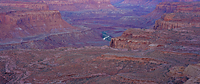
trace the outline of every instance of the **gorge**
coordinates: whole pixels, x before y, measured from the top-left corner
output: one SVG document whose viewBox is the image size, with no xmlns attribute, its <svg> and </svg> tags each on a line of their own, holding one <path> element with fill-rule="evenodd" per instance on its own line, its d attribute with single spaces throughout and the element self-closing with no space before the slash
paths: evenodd
<svg viewBox="0 0 200 84">
<path fill-rule="evenodd" d="M 199 0 L 0 0 L 0 84 L 25 84 L 23 83 L 32 84 L 60 83 L 69 84 L 73 83 L 80 84 L 105 84 L 130 84 L 198 84 L 200 79 L 200 32 L 200 27 L 199 22 L 200 10 L 199 8 L 200 4 Z M 109 39 L 103 39 L 108 36 L 112 38 L 110 42 Z"/>
</svg>

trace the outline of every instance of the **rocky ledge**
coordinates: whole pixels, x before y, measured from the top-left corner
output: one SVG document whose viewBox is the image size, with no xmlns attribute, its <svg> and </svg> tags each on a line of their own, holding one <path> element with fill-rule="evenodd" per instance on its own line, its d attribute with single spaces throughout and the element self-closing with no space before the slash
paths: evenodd
<svg viewBox="0 0 200 84">
<path fill-rule="evenodd" d="M 61 16 L 60 12 L 55 10 L 49 10 L 48 5 L 44 4 L 28 2 L 24 2 L 12 1 L 13 2 L 7 1 L 3 1 L 5 2 L 0 2 L 0 45 L 13 43 L 17 43 L 22 42 L 23 39 L 25 38 L 34 37 L 39 35 L 43 35 L 55 33 L 67 32 L 72 31 L 77 28 L 72 26 L 62 19 Z"/>
<path fill-rule="evenodd" d="M 137 49 L 141 50 L 156 49 L 168 51 L 186 52 L 191 53 L 200 53 L 199 51 L 200 49 L 200 42 L 199 35 L 200 37 L 199 31 L 200 33 L 200 28 L 198 27 L 188 27 L 186 28 L 181 28 L 166 30 L 162 30 L 144 29 L 136 29 L 138 28 L 133 29 L 129 29 L 125 31 L 122 35 L 122 36 L 114 38 L 111 39 L 110 46 L 114 48 L 119 48 L 131 50 L 135 50 Z"/>
<path fill-rule="evenodd" d="M 135 5 L 139 6 L 137 5 L 146 6 L 154 6 L 160 3 L 161 2 L 188 2 L 199 1 L 197 0 L 122 0 L 124 1 L 120 0 L 122 1 L 121 4 L 128 4 Z M 119 0 L 112 0 L 115 1 L 121 1 Z"/>
<path fill-rule="evenodd" d="M 199 22 L 200 22 L 199 17 L 200 19 L 200 2 L 192 2 L 188 3 L 184 2 L 176 2 L 172 3 L 162 3 L 158 5 L 157 4 L 156 10 L 164 10 L 167 14 L 162 15 L 160 19 L 155 22 L 154 30 L 155 29 L 170 29 L 174 28 L 189 27 L 200 27 Z"/>
<path fill-rule="evenodd" d="M 175 28 L 190 27 L 200 27 L 200 23 L 199 25 L 200 19 L 200 12 L 195 13 L 189 12 L 191 13 L 184 13 L 180 12 L 178 13 L 174 13 L 166 14 L 162 15 L 161 19 L 157 20 L 155 23 L 154 29 L 171 29 Z"/>
<path fill-rule="evenodd" d="M 29 11 L 31 10 L 28 10 L 24 11 L 12 11 L 4 13 L 1 13 L 0 21 L 1 35 L 0 33 L 1 43 L 5 43 L 9 41 L 11 39 L 22 38 L 30 36 L 34 36 L 42 34 L 56 33 L 61 32 L 67 32 L 67 31 L 75 29 L 74 27 L 73 27 L 62 19 L 59 11 L 45 10 L 35 10 Z"/>
<path fill-rule="evenodd" d="M 189 13 L 194 12 L 199 12 L 200 8 L 199 10 L 199 6 L 200 2 L 195 2 L 188 1 L 184 2 L 162 2 L 155 6 L 157 7 L 150 13 L 146 15 L 143 15 L 143 17 L 154 19 L 158 19 L 165 13 L 175 13 L 180 12 L 184 13 L 182 12 L 187 13 L 185 12 Z"/>
</svg>

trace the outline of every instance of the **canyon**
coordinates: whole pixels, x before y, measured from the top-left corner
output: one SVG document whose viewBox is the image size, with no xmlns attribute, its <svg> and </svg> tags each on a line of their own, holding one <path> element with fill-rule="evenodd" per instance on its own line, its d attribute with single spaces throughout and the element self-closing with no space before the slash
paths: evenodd
<svg viewBox="0 0 200 84">
<path fill-rule="evenodd" d="M 193 45 L 193 42 L 198 52 L 199 43 L 198 42 L 199 34 L 194 32 L 198 32 L 200 30 L 198 30 L 200 26 L 199 24 L 199 20 L 200 18 L 198 17 L 200 13 L 198 12 L 200 11 L 198 7 L 200 3 L 198 2 L 192 2 L 188 3 L 182 2 L 172 2 L 174 3 L 168 2 L 162 2 L 156 6 L 156 8 L 153 12 L 158 11 L 156 12 L 161 11 L 163 14 L 160 19 L 155 22 L 154 29 L 131 29 L 127 30 L 119 37 L 113 38 L 110 44 L 111 47 L 118 48 L 126 48 L 131 50 L 138 49 L 147 49 L 153 46 L 156 47 L 160 46 L 161 47 L 165 47 L 170 45 L 177 46 L 184 46 L 185 44 L 189 46 L 189 44 Z M 195 41 L 190 41 L 191 40 L 192 40 L 195 39 Z"/>
<path fill-rule="evenodd" d="M 200 66 L 200 44 L 199 9 L 199 2 L 192 2 L 197 0 L 169 0 L 172 2 L 165 2 L 166 0 L 112 0 L 30 0 L 13 0 L 5 1 L 0 2 L 0 84 L 10 84 L 17 83 L 21 84 L 25 83 L 29 84 L 42 83 L 78 83 L 93 84 L 100 83 L 119 84 L 123 83 L 146 84 L 192 84 L 199 83 L 200 73 L 199 74 Z M 105 39 L 105 37 L 109 37 L 109 39 Z"/>
<path fill-rule="evenodd" d="M 199 20 L 199 2 L 189 2 L 191 3 L 175 2 L 171 3 L 165 2 L 163 2 L 159 4 L 153 12 L 158 11 L 162 11 L 163 14 L 161 18 L 155 22 L 154 29 L 143 29 L 139 28 L 127 29 L 122 35 L 118 37 L 112 38 L 110 43 L 110 47 L 119 49 L 124 50 L 133 51 L 131 50 L 146 51 L 152 50 L 155 51 L 159 51 L 167 54 L 182 55 L 180 56 L 187 55 L 195 55 L 198 57 L 200 53 L 200 46 L 199 31 L 200 33 Z M 195 62 L 197 63 L 187 66 L 177 65 L 170 68 L 169 67 L 169 72 L 165 73 L 167 74 L 173 78 L 173 82 L 170 83 L 187 84 L 194 84 L 199 83 L 199 72 L 198 74 L 199 66 L 199 62 Z M 154 54 L 155 57 L 157 55 L 163 57 L 162 55 L 158 54 Z M 197 74 L 192 74 L 195 73 Z"/>
</svg>

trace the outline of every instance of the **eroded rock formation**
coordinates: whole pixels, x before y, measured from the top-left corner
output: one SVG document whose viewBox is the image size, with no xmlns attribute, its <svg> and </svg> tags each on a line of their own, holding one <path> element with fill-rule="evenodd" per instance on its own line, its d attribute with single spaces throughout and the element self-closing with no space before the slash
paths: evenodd
<svg viewBox="0 0 200 84">
<path fill-rule="evenodd" d="M 137 5 L 150 6 L 154 6 L 161 2 L 188 2 L 199 1 L 197 0 L 124 0 L 124 1 L 120 3 L 124 4 L 128 4 Z"/>
<path fill-rule="evenodd" d="M 110 2 L 110 0 L 66 0 L 68 1 L 64 0 L 59 0 L 53 1 L 45 0 L 41 1 L 41 0 L 39 2 L 45 3 L 49 5 L 51 10 L 63 10 L 61 11 L 65 10 L 72 11 L 82 10 L 95 9 L 114 9 L 114 7 Z"/>
<path fill-rule="evenodd" d="M 102 9 L 115 9 L 115 8 L 110 2 L 110 0 L 33 0 L 35 1 L 31 0 L 9 0 L 12 1 L 16 1 L 31 2 L 38 3 L 47 4 L 49 6 L 50 10 L 68 11 L 74 11 L 87 10 L 91 10 L 95 9 L 93 10 Z"/>
<path fill-rule="evenodd" d="M 162 12 L 160 13 L 164 13 L 165 10 L 165 14 L 166 12 L 167 14 L 162 15 L 161 19 L 157 20 L 155 23 L 154 29 L 170 29 L 174 28 L 189 27 L 200 27 L 199 23 L 200 21 L 199 22 L 200 11 L 200 7 L 199 9 L 200 2 L 182 3 L 184 2 L 176 2 L 172 3 L 162 3 L 158 5 L 157 6 L 155 11 L 154 9 L 154 12 L 160 10 L 158 11 L 164 11 Z"/>
<path fill-rule="evenodd" d="M 24 39 L 29 38 L 34 38 L 36 37 L 41 38 L 38 36 L 42 35 L 46 35 L 54 33 L 69 32 L 75 30 L 76 28 L 72 26 L 63 20 L 59 11 L 53 10 L 49 10 L 48 5 L 44 4 L 33 3 L 27 2 L 0 2 L 0 27 L 1 31 L 0 38 L 0 43 L 1 45 L 6 44 L 23 42 Z"/>
<path fill-rule="evenodd" d="M 176 75 L 171 75 L 167 73 L 175 73 L 179 74 L 181 71 L 185 73 L 184 71 L 184 67 L 195 62 L 199 62 L 200 56 L 196 55 L 184 54 L 178 54 L 161 52 L 160 50 L 150 51 L 152 50 L 140 51 L 123 51 L 114 49 L 107 46 L 98 47 L 86 46 L 85 47 L 77 48 L 64 47 L 60 48 L 47 50 L 31 49 L 9 50 L 0 52 L 0 69 L 2 69 L 0 74 L 3 79 L 5 83 L 113 83 L 117 84 L 126 83 L 134 83 L 138 84 L 143 83 L 159 84 L 168 83 L 180 83 L 188 80 L 187 78 L 171 79 Z M 184 66 L 179 68 L 173 68 L 177 66 Z"/>
<path fill-rule="evenodd" d="M 166 14 L 162 15 L 161 19 L 157 20 L 155 23 L 154 29 L 171 29 L 175 28 L 190 27 L 200 27 L 200 23 L 199 25 L 200 19 L 199 21 L 200 17 L 200 13 L 169 13 L 171 14 Z"/>
<path fill-rule="evenodd" d="M 152 48 L 156 49 L 156 48 L 160 49 L 173 51 L 174 50 L 181 52 L 192 52 L 194 53 L 200 50 L 199 48 L 200 46 L 199 40 L 199 35 L 200 29 L 196 27 L 190 28 L 192 27 L 188 27 L 186 28 L 180 28 L 168 30 L 162 30 L 144 29 L 129 29 L 124 32 L 121 37 L 112 38 L 111 43 L 110 41 L 110 46 L 114 48 L 123 48 L 131 50 L 140 49 L 144 50 L 145 49 L 152 49 Z"/>
<path fill-rule="evenodd" d="M 37 3 L 36 3 L 31 2 L 33 3 L 29 2 L 13 1 L 0 1 L 0 6 L 4 6 L 15 7 L 24 8 L 38 10 L 49 10 L 49 8 L 47 4 Z"/>
<path fill-rule="evenodd" d="M 46 34 L 62 32 L 66 32 L 73 29 L 75 27 L 73 27 L 62 19 L 60 14 L 59 11 L 41 10 L 35 11 L 31 11 L 27 10 L 25 11 L 14 11 L 3 13 L 1 13 L 0 23 L 1 27 L 1 43 L 5 43 L 3 42 L 4 40 L 6 44 L 6 40 L 12 39 L 15 38 L 24 38 L 30 36 L 34 36 L 42 34 Z"/>
</svg>

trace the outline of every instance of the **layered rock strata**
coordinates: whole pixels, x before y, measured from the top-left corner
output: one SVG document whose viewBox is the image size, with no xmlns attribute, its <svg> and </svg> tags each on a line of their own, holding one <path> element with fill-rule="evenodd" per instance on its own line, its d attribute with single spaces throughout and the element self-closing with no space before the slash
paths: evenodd
<svg viewBox="0 0 200 84">
<path fill-rule="evenodd" d="M 139 49 L 143 50 L 150 49 L 161 49 L 170 51 L 185 52 L 189 52 L 198 53 L 198 52 L 200 49 L 199 36 L 200 36 L 199 32 L 200 32 L 199 26 L 198 28 L 196 27 L 190 28 L 192 27 L 187 27 L 189 28 L 180 28 L 168 30 L 162 30 L 144 29 L 129 29 L 125 31 L 122 35 L 122 36 L 114 38 L 111 39 L 110 46 L 114 48 L 119 48 L 133 50 Z"/>
<path fill-rule="evenodd" d="M 68 11 L 74 11 L 87 10 L 91 10 L 106 9 L 115 9 L 115 8 L 110 2 L 110 0 L 33 0 L 35 1 L 31 0 L 18 0 L 17 1 L 30 2 L 46 4 L 49 6 L 50 10 Z M 16 0 L 9 0 L 12 1 L 16 1 Z"/>
<path fill-rule="evenodd" d="M 63 10 L 74 11 L 81 10 L 96 9 L 114 9 L 114 7 L 110 2 L 110 0 L 75 0 L 77 1 L 71 0 L 66 0 L 68 1 L 64 0 L 66 1 L 62 0 L 52 1 L 46 0 L 42 0 L 44 1 L 38 1 L 40 2 L 48 4 L 51 10 L 58 10 L 65 11 Z"/>
<path fill-rule="evenodd" d="M 149 21 L 154 21 L 160 19 L 161 16 L 165 13 L 180 13 L 178 12 L 185 13 L 189 13 L 193 14 L 190 12 L 195 12 L 195 13 L 199 12 L 199 5 L 200 3 L 198 2 L 193 2 L 187 1 L 189 2 L 162 2 L 157 5 L 156 6 L 154 10 L 150 13 L 146 15 L 142 15 L 142 17 L 148 18 L 151 20 Z M 193 16 L 192 14 L 191 18 Z M 173 17 L 172 15 L 171 19 Z M 158 23 L 157 21 L 156 23 Z"/>
<path fill-rule="evenodd" d="M 70 30 L 73 30 L 74 27 L 73 27 L 62 19 L 59 11 L 42 10 L 32 11 L 27 10 L 25 11 L 12 11 L 4 13 L 1 13 L 0 22 L 1 28 L 1 32 L 0 36 L 1 40 L 1 43 L 5 43 L 9 41 L 10 40 L 18 38 L 24 38 L 30 36 L 34 36 L 42 34 L 48 34 L 53 33 L 66 32 Z"/>
<path fill-rule="evenodd" d="M 171 29 L 175 28 L 190 27 L 200 27 L 200 19 L 199 21 L 200 17 L 200 12 L 198 13 L 174 13 L 166 14 L 162 15 L 161 19 L 157 20 L 155 23 L 154 29 Z"/>
<path fill-rule="evenodd" d="M 184 2 L 176 2 L 172 3 L 162 3 L 158 5 L 157 6 L 155 11 L 157 10 L 162 11 L 160 10 L 164 10 L 167 14 L 162 15 L 160 19 L 155 22 L 155 23 L 154 29 L 170 29 L 174 28 L 189 27 L 200 27 L 199 23 L 200 9 L 199 4 L 200 6 L 200 2 L 182 3 Z"/>
<path fill-rule="evenodd" d="M 129 4 L 136 5 L 149 6 L 156 5 L 160 3 L 161 2 L 188 2 L 199 1 L 197 0 L 124 0 L 124 1 L 120 3 L 122 4 Z"/>
<path fill-rule="evenodd" d="M 0 4 L 0 6 L 6 6 L 13 7 L 24 8 L 38 10 L 49 10 L 49 8 L 47 4 L 37 3 L 32 3 L 34 2 L 30 3 L 32 2 L 28 2 L 14 1 L 1 1 Z"/>
</svg>

